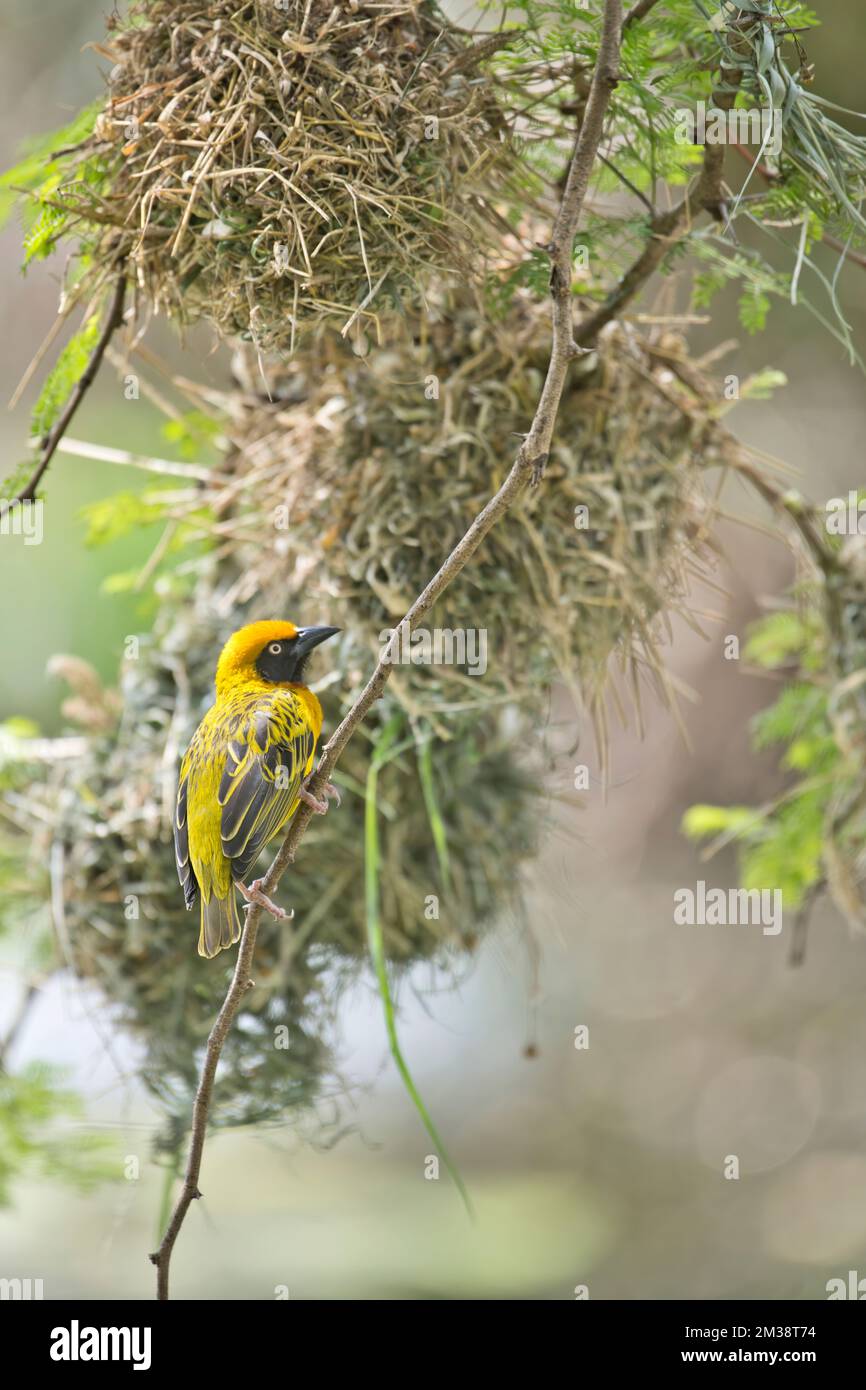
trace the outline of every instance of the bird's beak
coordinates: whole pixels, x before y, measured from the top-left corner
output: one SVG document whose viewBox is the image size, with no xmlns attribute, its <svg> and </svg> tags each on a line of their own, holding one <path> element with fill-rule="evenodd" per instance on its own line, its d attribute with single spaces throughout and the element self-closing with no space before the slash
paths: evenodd
<svg viewBox="0 0 866 1390">
<path fill-rule="evenodd" d="M 317 646 L 332 636 L 340 632 L 340 628 L 328 626 L 312 626 L 298 629 L 294 651 L 298 657 L 311 651 Z"/>
</svg>

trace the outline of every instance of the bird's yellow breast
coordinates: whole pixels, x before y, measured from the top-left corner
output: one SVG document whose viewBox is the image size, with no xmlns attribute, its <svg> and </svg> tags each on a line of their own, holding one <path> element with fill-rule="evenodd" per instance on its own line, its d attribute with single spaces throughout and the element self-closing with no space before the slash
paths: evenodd
<svg viewBox="0 0 866 1390">
<path fill-rule="evenodd" d="M 222 811 L 219 794 L 230 746 L 250 746 L 263 738 L 263 731 L 277 732 L 282 746 L 305 743 L 312 734 L 309 756 L 304 759 L 303 776 L 310 772 L 323 718 L 320 702 L 307 687 L 299 685 L 275 686 L 258 678 L 245 677 L 223 688 L 213 706 L 207 711 L 193 737 L 182 764 L 181 777 L 187 777 L 187 810 L 190 861 L 205 902 L 212 896 L 224 897 L 231 886 L 231 865 L 224 852 L 222 840 Z M 299 803 L 294 798 L 273 834 L 277 833 L 288 821 Z"/>
</svg>

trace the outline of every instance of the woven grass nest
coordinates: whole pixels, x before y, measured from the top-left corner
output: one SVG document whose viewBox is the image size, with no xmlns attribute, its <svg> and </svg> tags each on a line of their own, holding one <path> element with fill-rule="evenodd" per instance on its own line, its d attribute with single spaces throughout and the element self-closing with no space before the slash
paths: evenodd
<svg viewBox="0 0 866 1390">
<path fill-rule="evenodd" d="M 481 321 L 473 305 L 409 323 L 404 343 L 359 358 L 333 341 L 296 360 L 270 384 L 281 400 L 243 391 L 225 402 L 233 448 L 203 497 L 226 527 L 241 573 L 236 598 L 264 595 L 274 605 L 287 587 L 302 590 L 309 610 L 343 626 L 353 638 L 358 678 L 367 675 L 384 631 L 393 628 L 507 473 L 533 413 L 549 354 L 548 310 L 518 301 L 502 322 Z M 647 671 L 664 690 L 664 668 L 658 653 L 658 615 L 685 608 L 691 582 L 708 556 L 713 491 L 704 475 L 718 461 L 708 409 L 676 388 L 639 334 L 618 326 L 576 368 L 566 387 L 544 483 L 526 493 L 485 539 L 481 549 L 425 621 L 429 630 L 486 632 L 487 670 L 469 675 L 469 664 L 397 665 L 390 684 L 409 712 L 430 718 L 505 700 L 539 715 L 553 679 L 565 680 L 603 726 L 605 677 L 613 653 L 636 690 Z"/>
<path fill-rule="evenodd" d="M 112 20 L 107 45 L 98 49 L 112 60 L 108 100 L 90 140 L 74 152 L 74 169 L 87 159 L 87 176 L 62 187 L 57 199 L 76 218 L 75 233 L 91 256 L 94 276 L 126 260 L 144 303 L 184 320 L 205 317 L 224 335 L 251 339 L 262 349 L 291 350 L 302 328 L 330 321 L 347 331 L 422 288 L 430 268 L 466 270 L 484 239 L 485 181 L 509 148 L 492 81 L 478 69 L 489 42 L 476 45 L 424 0 L 384 3 L 320 0 L 134 0 L 126 20 Z"/>
<path fill-rule="evenodd" d="M 124 667 L 121 683 L 122 710 L 111 731 L 88 736 L 85 756 L 52 771 L 34 834 L 37 857 L 62 844 L 65 960 L 79 977 L 96 983 L 144 1049 L 143 1078 L 169 1114 L 169 1136 L 182 1124 L 196 1080 L 196 1059 L 225 992 L 229 962 L 203 960 L 196 955 L 197 919 L 184 910 L 169 836 L 178 756 L 213 694 L 214 658 L 231 628 L 263 614 L 255 608 L 221 617 L 227 587 L 203 574 L 193 601 L 163 606 L 154 640 Z M 386 954 L 397 967 L 432 959 L 456 967 L 498 915 L 518 909 L 523 869 L 534 853 L 541 806 L 534 781 L 509 750 L 493 719 L 456 729 L 453 740 L 428 749 L 410 739 L 410 747 L 379 773 L 380 910 Z M 271 1119 L 314 1102 L 333 1059 L 327 1037 L 342 985 L 355 977 L 368 952 L 364 898 L 364 782 L 371 752 L 360 733 L 340 762 L 343 804 L 313 824 L 296 868 L 284 877 L 279 899 L 296 912 L 291 929 L 263 917 L 258 938 L 253 989 L 244 1003 L 244 1022 L 227 1040 L 217 1091 L 216 1122 L 237 1124 Z M 65 666 L 81 700 L 93 704 L 93 674 Z M 80 710 L 83 725 L 98 726 L 102 707 L 115 709 L 111 695 L 99 707 Z M 445 836 L 445 859 L 434 841 L 429 771 L 434 805 Z M 340 713 L 338 701 L 325 690 L 326 733 Z M 289 1049 L 274 1046 L 275 1028 L 289 1027 Z M 380 708 L 379 721 L 392 717 L 394 703 Z M 377 735 L 376 722 L 363 730 L 367 739 Z"/>
</svg>

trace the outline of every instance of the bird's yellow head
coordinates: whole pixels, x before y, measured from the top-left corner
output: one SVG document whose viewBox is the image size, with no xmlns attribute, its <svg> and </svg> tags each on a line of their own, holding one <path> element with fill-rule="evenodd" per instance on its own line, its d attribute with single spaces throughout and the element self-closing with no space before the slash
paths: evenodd
<svg viewBox="0 0 866 1390">
<path fill-rule="evenodd" d="M 261 680 L 271 684 L 302 684 L 307 659 L 315 647 L 340 630 L 335 627 L 298 627 L 290 621 L 261 621 L 246 626 L 234 633 L 222 650 L 216 671 L 216 687 L 219 694 L 247 681 Z"/>
</svg>

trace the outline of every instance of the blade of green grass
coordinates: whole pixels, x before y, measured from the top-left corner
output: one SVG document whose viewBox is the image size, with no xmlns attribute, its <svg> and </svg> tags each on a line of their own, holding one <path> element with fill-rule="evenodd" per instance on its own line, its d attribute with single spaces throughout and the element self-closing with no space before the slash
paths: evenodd
<svg viewBox="0 0 866 1390">
<path fill-rule="evenodd" d="M 433 774 L 432 747 L 432 734 L 417 743 L 417 757 L 420 780 L 424 799 L 443 882 L 446 891 L 450 890 L 450 864 L 446 830 L 439 806 Z"/>
<path fill-rule="evenodd" d="M 474 1216 L 471 1201 L 461 1175 L 449 1156 L 432 1119 L 418 1091 L 402 1053 L 397 1035 L 394 1007 L 389 985 L 380 910 L 379 878 L 380 858 L 377 813 L 377 785 L 379 771 L 400 749 L 390 750 L 404 717 L 398 713 L 386 725 L 377 743 L 367 775 L 365 818 L 365 898 L 368 942 L 382 1002 L 390 1051 L 410 1098 L 457 1189 L 469 1215 Z"/>
</svg>

